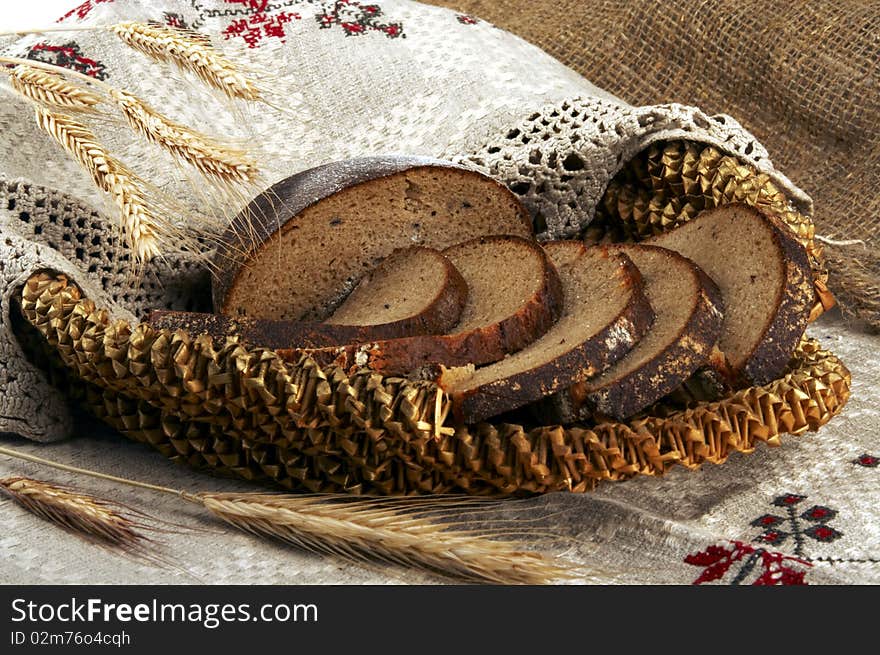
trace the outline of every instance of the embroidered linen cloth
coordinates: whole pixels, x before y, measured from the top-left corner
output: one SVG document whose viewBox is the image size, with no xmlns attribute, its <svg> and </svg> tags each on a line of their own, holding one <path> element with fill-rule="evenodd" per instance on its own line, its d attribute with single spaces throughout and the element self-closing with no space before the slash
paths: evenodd
<svg viewBox="0 0 880 655">
<path fill-rule="evenodd" d="M 6 40 L 3 53 L 62 64 L 135 92 L 176 119 L 203 130 L 259 143 L 268 183 L 330 160 L 381 153 L 433 155 L 472 165 L 509 185 L 527 204 L 542 238 L 573 236 L 588 221 L 608 181 L 626 160 L 656 140 L 685 138 L 712 144 L 769 174 L 801 210 L 809 213 L 810 199 L 774 168 L 765 149 L 732 118 L 681 105 L 634 107 L 600 89 L 533 46 L 474 17 L 403 0 L 377 2 L 289 0 L 164 1 L 87 0 L 60 18 L 61 26 L 108 25 L 122 20 L 157 21 L 203 31 L 254 67 L 272 72 L 285 108 L 241 107 L 234 113 L 198 85 L 168 78 L 168 70 L 127 49 L 106 32 L 64 32 Z M 577 537 L 573 557 L 587 563 L 595 582 L 681 582 L 721 580 L 741 582 L 877 581 L 876 452 L 867 438 L 873 389 L 857 376 L 871 376 L 870 337 L 849 337 L 832 345 L 853 371 L 853 396 L 846 414 L 818 433 L 789 439 L 784 447 L 695 472 L 675 471 L 662 480 L 638 480 L 607 486 L 589 497 L 554 495 L 530 502 L 567 508 L 556 528 Z M 34 271 L 48 266 L 71 275 L 95 301 L 130 319 L 153 307 L 198 308 L 205 292 L 206 274 L 185 257 L 172 257 L 151 267 L 139 288 L 132 288 L 110 223 L 87 177 L 35 126 L 28 107 L 11 99 L 0 107 L 0 262 L 0 361 L 0 431 L 49 442 L 76 434 L 75 440 L 29 449 L 70 462 L 187 488 L 242 488 L 173 467 L 158 456 L 90 424 L 75 426 L 64 397 L 24 355 L 10 328 L 10 295 Z M 182 567 L 206 582 L 324 582 L 383 579 L 392 573 L 343 572 L 334 564 L 232 534 L 169 538 L 169 547 Z M 134 582 L 182 580 L 179 573 L 126 563 L 59 535 L 66 547 L 45 564 L 45 525 L 8 508 L 1 514 L 4 582 Z M 144 177 L 183 198 L 191 197 L 188 183 L 129 135 L 108 133 L 107 144 Z M 192 521 L 175 503 L 133 492 L 131 496 L 161 515 Z M 831 339 L 844 328 L 831 322 L 816 332 Z M 33 469 L 3 461 L 0 472 Z M 863 484 L 861 498 L 851 482 Z"/>
</svg>

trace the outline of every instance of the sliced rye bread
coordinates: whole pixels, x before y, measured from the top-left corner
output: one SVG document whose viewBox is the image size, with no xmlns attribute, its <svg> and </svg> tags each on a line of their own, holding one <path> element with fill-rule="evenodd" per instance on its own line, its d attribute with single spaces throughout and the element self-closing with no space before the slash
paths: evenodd
<svg viewBox="0 0 880 655">
<path fill-rule="evenodd" d="M 564 302 L 561 318 L 543 336 L 522 350 L 496 363 L 480 368 L 470 366 L 443 370 L 437 382 L 451 397 L 454 417 L 458 422 L 473 423 L 524 406 L 602 372 L 626 354 L 648 330 L 654 318 L 654 313 L 643 290 L 643 282 L 637 268 L 626 255 L 603 248 L 587 248 L 577 240 L 546 243 L 545 248 L 559 273 L 563 288 Z"/>
<path fill-rule="evenodd" d="M 784 224 L 752 207 L 740 204 L 731 204 L 703 212 L 694 219 L 671 231 L 643 242 L 676 251 L 692 260 L 717 284 L 722 294 L 725 316 L 718 346 L 728 360 L 734 386 L 765 384 L 780 376 L 789 362 L 805 330 L 815 298 L 812 272 L 806 250 Z"/>
<path fill-rule="evenodd" d="M 723 307 L 721 292 L 712 280 L 691 261 L 672 251 L 654 246 L 626 245 L 609 249 L 627 255 L 639 269 L 644 281 L 646 294 L 656 315 L 650 330 L 625 356 L 600 375 L 587 379 L 542 401 L 536 409 L 539 416 L 551 422 L 569 423 L 601 415 L 621 420 L 630 417 L 677 388 L 710 359 L 722 329 Z"/>
<path fill-rule="evenodd" d="M 363 277 L 352 292 L 324 323 L 342 326 L 383 326 L 398 337 L 446 333 L 459 323 L 467 301 L 468 286 L 461 274 L 449 258 L 437 250 L 422 246 L 412 246 L 395 250 L 373 270 Z M 383 338 L 396 338 L 390 334 Z"/>
<path fill-rule="evenodd" d="M 450 260 L 437 250 L 421 246 L 412 246 L 397 250 L 383 260 L 376 269 L 367 274 L 334 314 L 325 323 L 284 320 L 255 319 L 250 317 L 232 318 L 225 315 L 157 310 L 149 315 L 148 322 L 157 328 L 182 329 L 192 334 L 208 334 L 222 341 L 228 336 L 236 335 L 256 346 L 275 349 L 297 347 L 319 348 L 382 339 L 392 339 L 417 335 L 445 333 L 459 323 L 468 295 L 467 284 Z"/>
<path fill-rule="evenodd" d="M 449 248 L 443 252 L 453 263 L 468 285 L 469 293 L 460 321 L 448 334 L 377 341 L 334 348 L 280 350 L 279 354 L 288 361 L 297 361 L 306 354 L 325 366 L 332 363 L 345 368 L 365 367 L 387 375 L 408 375 L 439 364 L 457 366 L 495 362 L 512 352 L 522 349 L 549 330 L 560 314 L 562 303 L 562 290 L 557 272 L 544 250 L 533 241 L 519 237 L 502 235 L 473 239 Z"/>
<path fill-rule="evenodd" d="M 232 223 L 222 238 L 215 259 L 217 273 L 213 281 L 214 308 L 217 313 L 275 319 L 322 320 L 328 318 L 366 272 L 397 248 L 413 245 L 424 245 L 441 249 L 482 235 L 507 234 L 530 238 L 533 234 L 528 214 L 516 196 L 502 184 L 482 174 L 445 161 L 409 156 L 386 156 L 335 162 L 304 171 L 276 184 L 255 199 Z"/>
</svg>

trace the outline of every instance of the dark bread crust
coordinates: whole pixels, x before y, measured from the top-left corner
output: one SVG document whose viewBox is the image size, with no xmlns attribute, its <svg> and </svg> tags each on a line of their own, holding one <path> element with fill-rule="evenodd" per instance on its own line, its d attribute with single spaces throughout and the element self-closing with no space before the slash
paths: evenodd
<svg viewBox="0 0 880 655">
<path fill-rule="evenodd" d="M 730 394 L 733 390 L 723 375 L 719 373 L 718 368 L 710 363 L 697 369 L 693 374 L 678 387 L 661 399 L 660 403 L 666 406 L 666 412 L 671 408 L 685 408 L 692 407 L 693 403 L 704 402 L 715 402 Z"/>
<path fill-rule="evenodd" d="M 258 347 L 276 349 L 296 347 L 307 348 L 319 348 L 377 340 L 445 333 L 458 323 L 468 296 L 467 283 L 449 259 L 435 250 L 419 246 L 413 246 L 405 250 L 431 254 L 431 262 L 439 262 L 443 267 L 443 281 L 433 298 L 416 314 L 386 323 L 367 325 L 356 325 L 302 321 L 259 319 L 248 317 L 233 318 L 224 315 L 160 310 L 152 311 L 147 320 L 153 327 L 173 330 L 181 329 L 193 335 L 206 334 L 223 343 L 226 337 L 236 336 Z"/>
<path fill-rule="evenodd" d="M 587 419 L 599 414 L 622 420 L 635 414 L 677 388 L 697 370 L 708 362 L 721 332 L 723 321 L 723 300 L 717 285 L 698 267 L 690 260 L 672 251 L 654 246 L 628 245 L 615 247 L 614 250 L 625 254 L 634 250 L 655 250 L 686 265 L 698 282 L 698 290 L 693 299 L 687 322 L 667 341 L 667 345 L 640 367 L 599 387 L 592 387 L 589 380 L 577 384 L 561 394 L 570 402 L 570 413 L 562 418 L 566 421 Z"/>
<path fill-rule="evenodd" d="M 807 326 L 812 309 L 816 301 L 813 273 L 805 247 L 798 241 L 790 228 L 777 218 L 749 205 L 738 203 L 733 203 L 704 211 L 692 221 L 698 221 L 710 213 L 736 210 L 749 212 L 761 218 L 768 226 L 783 269 L 783 282 L 777 291 L 773 309 L 768 309 L 769 317 L 760 337 L 752 350 L 738 367 L 734 368 L 725 363 L 718 367 L 718 372 L 735 388 L 765 384 L 779 377 L 787 366 Z M 645 244 L 663 246 L 664 234 L 649 240 Z M 707 250 L 711 250 L 712 244 L 706 243 Z M 725 299 L 730 309 L 729 299 Z"/>
<path fill-rule="evenodd" d="M 788 365 L 807 327 L 812 309 L 816 302 L 816 293 L 813 274 L 806 248 L 796 239 L 794 234 L 786 224 L 772 216 L 749 207 L 760 214 L 773 226 L 773 238 L 782 255 L 783 275 L 784 282 L 778 293 L 777 310 L 769 321 L 761 339 L 748 357 L 741 371 L 743 384 L 763 385 L 779 377 Z"/>
<path fill-rule="evenodd" d="M 619 260 L 620 292 L 629 294 L 629 301 L 611 321 L 594 335 L 557 358 L 526 370 L 459 392 L 454 391 L 455 378 L 444 371 L 437 383 L 451 394 L 453 418 L 460 423 L 474 423 L 523 406 L 566 388 L 582 380 L 600 373 L 624 356 L 647 331 L 654 319 L 654 313 L 644 293 L 644 285 L 640 272 L 630 259 L 622 253 L 611 253 L 606 250 L 606 255 Z M 631 341 L 615 338 L 622 330 L 629 334 Z M 587 248 L 578 242 L 564 242 L 581 249 L 581 256 Z"/>
<path fill-rule="evenodd" d="M 146 320 L 154 328 L 174 330 L 180 329 L 193 336 L 207 334 L 222 344 L 227 337 L 236 337 L 257 347 L 272 349 L 290 348 L 294 346 L 305 348 L 322 348 L 354 343 L 368 342 L 377 339 L 393 339 L 412 335 L 412 329 L 424 329 L 424 322 L 406 320 L 370 326 L 340 325 L 306 321 L 256 319 L 248 317 L 234 318 L 225 315 L 161 310 L 153 310 Z"/>
<path fill-rule="evenodd" d="M 214 262 L 217 273 L 213 278 L 212 293 L 215 312 L 228 313 L 226 300 L 241 271 L 243 253 L 249 260 L 257 257 L 261 248 L 276 232 L 284 230 L 291 221 L 307 208 L 327 198 L 354 186 L 420 168 L 437 168 L 455 170 L 490 181 L 503 193 L 510 196 L 512 204 L 518 208 L 523 224 L 528 233 L 532 233 L 530 217 L 515 194 L 502 184 L 475 171 L 447 161 L 424 157 L 397 155 L 387 155 L 361 158 L 332 162 L 300 172 L 277 183 L 251 201 L 245 209 L 235 217 L 220 239 Z"/>
<path fill-rule="evenodd" d="M 295 362 L 307 354 L 322 365 L 336 364 L 346 369 L 365 367 L 386 375 L 404 375 L 440 364 L 447 366 L 479 365 L 494 362 L 530 344 L 546 332 L 558 319 L 563 303 L 561 283 L 555 268 L 542 248 L 534 242 L 519 237 L 503 236 L 479 237 L 460 246 L 476 241 L 487 243 L 495 242 L 518 243 L 538 255 L 543 263 L 543 274 L 537 290 L 516 312 L 500 321 L 460 333 L 383 340 L 370 343 L 352 344 L 334 348 L 303 348 L 279 350 L 278 354 L 287 361 Z"/>
</svg>

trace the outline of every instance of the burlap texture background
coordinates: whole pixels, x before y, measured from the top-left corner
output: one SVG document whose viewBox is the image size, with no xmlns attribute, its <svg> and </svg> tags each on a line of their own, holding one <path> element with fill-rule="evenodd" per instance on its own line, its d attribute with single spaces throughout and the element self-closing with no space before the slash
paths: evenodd
<svg viewBox="0 0 880 655">
<path fill-rule="evenodd" d="M 865 245 L 827 246 L 832 287 L 847 315 L 864 320 L 874 330 L 880 330 L 880 161 L 880 48 L 876 37 L 880 27 L 880 2 L 845 0 L 769 3 L 759 0 L 732 2 L 627 0 L 427 0 L 489 21 L 534 43 L 599 86 L 636 105 L 676 102 L 698 105 L 709 113 L 723 112 L 734 116 L 769 149 L 777 166 L 814 198 L 817 233 L 835 240 L 863 240 Z"/>
</svg>

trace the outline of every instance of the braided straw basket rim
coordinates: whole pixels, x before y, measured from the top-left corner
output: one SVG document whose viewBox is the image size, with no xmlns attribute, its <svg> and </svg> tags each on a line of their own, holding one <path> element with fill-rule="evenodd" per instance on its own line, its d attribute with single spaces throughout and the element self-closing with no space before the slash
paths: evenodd
<svg viewBox="0 0 880 655">
<path fill-rule="evenodd" d="M 453 428 L 445 423 L 450 401 L 435 384 L 383 377 L 365 370 L 350 374 L 333 367 L 323 369 L 307 357 L 295 364 L 284 363 L 273 351 L 247 347 L 232 336 L 219 346 L 209 337 L 112 320 L 63 275 L 41 270 L 26 281 L 19 300 L 25 324 L 48 356 L 48 366 L 80 383 L 78 397 L 92 413 L 131 438 L 148 443 L 173 460 L 221 473 L 313 491 L 385 494 L 463 491 L 476 494 L 509 494 L 591 490 L 600 481 L 661 474 L 677 463 L 693 469 L 704 462 L 723 463 L 731 452 L 752 452 L 758 442 L 779 446 L 781 434 L 818 430 L 843 408 L 850 394 L 851 374 L 838 358 L 807 337 L 802 340 L 785 375 L 767 385 L 739 390 L 720 400 L 625 422 L 576 427 L 544 426 L 528 430 L 516 424 L 486 422 Z M 825 272 L 809 218 L 797 214 L 767 179 L 705 147 L 683 142 L 654 146 L 612 182 L 597 223 L 613 218 L 630 230 L 629 238 L 670 228 L 669 199 L 688 220 L 702 208 L 727 202 L 747 202 L 774 213 L 791 226 L 812 257 L 821 312 Z M 700 197 L 680 199 L 674 173 L 685 174 L 700 169 Z M 630 191 L 616 181 L 641 182 L 629 205 L 623 197 Z"/>
<path fill-rule="evenodd" d="M 201 453 L 206 466 L 251 479 L 267 477 L 283 485 L 321 491 L 392 493 L 468 491 L 483 494 L 591 490 L 599 480 L 620 480 L 640 474 L 658 475 L 676 463 L 692 468 L 705 462 L 722 463 L 732 451 L 751 452 L 759 441 L 778 446 L 782 432 L 797 434 L 817 429 L 842 409 L 850 393 L 851 375 L 839 359 L 809 338 L 802 339 L 787 375 L 764 386 L 743 389 L 721 400 L 674 412 L 665 417 L 647 416 L 625 423 L 605 423 L 590 427 L 545 426 L 528 431 L 517 425 L 484 423 L 438 432 L 433 422 L 436 404 L 446 402 L 432 383 L 410 383 L 363 372 L 350 376 L 337 369 L 323 370 L 307 358 L 295 365 L 285 363 L 270 351 L 249 351 L 231 337 L 223 350 L 225 363 L 205 338 L 190 339 L 182 330 L 170 336 L 145 324 L 114 323 L 62 275 L 42 272 L 29 279 L 22 295 L 22 312 L 80 379 L 87 382 L 85 397 L 93 413 L 133 438 L 150 443 L 167 456 L 193 464 L 193 452 Z M 192 395 L 157 391 L 156 384 L 163 375 L 168 389 L 199 386 L 198 376 L 192 376 L 210 359 L 222 364 L 214 374 L 222 378 L 237 367 L 242 387 L 260 387 L 257 396 L 272 395 L 279 387 L 260 386 L 252 371 L 286 370 L 281 386 L 293 390 L 287 399 L 270 407 L 291 407 L 271 431 L 264 423 L 257 429 L 239 420 L 249 412 L 223 417 L 208 411 L 216 399 L 206 398 L 199 409 Z M 128 355 L 130 345 L 148 341 L 153 345 L 143 352 L 157 365 L 152 373 L 139 365 L 145 361 Z M 163 357 L 178 367 L 179 377 L 161 366 Z M 127 347 L 119 348 L 119 335 L 129 330 Z M 386 411 L 384 416 L 371 410 L 370 404 Z M 352 468 L 340 476 L 339 465 Z"/>
</svg>

